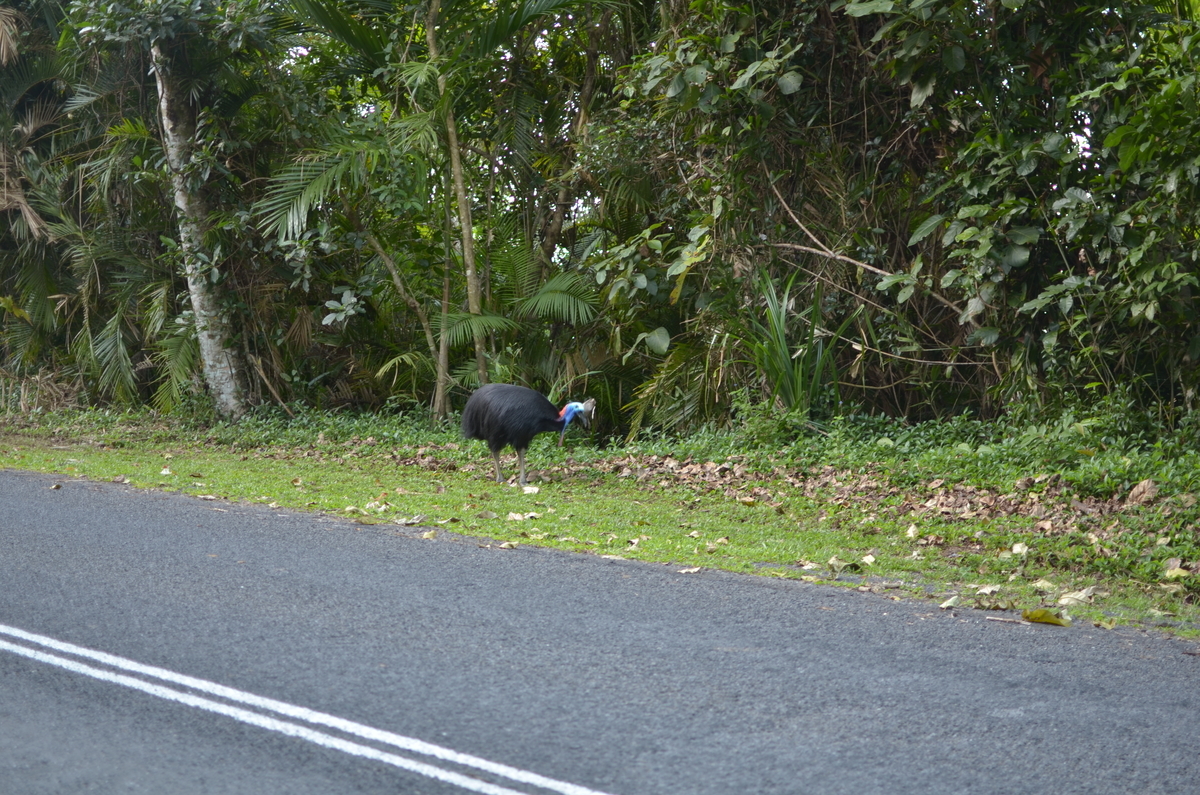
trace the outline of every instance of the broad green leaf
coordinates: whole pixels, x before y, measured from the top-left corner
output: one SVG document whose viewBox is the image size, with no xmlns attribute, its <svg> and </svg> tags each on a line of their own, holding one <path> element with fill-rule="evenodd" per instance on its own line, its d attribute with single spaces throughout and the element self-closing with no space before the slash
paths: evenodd
<svg viewBox="0 0 1200 795">
<path fill-rule="evenodd" d="M 932 94 L 936 85 L 936 78 L 931 77 L 923 82 L 914 82 L 912 86 L 912 92 L 910 100 L 911 107 L 915 109 L 921 107 L 928 99 Z"/>
<path fill-rule="evenodd" d="M 1030 245 L 1037 242 L 1040 238 L 1041 234 L 1041 229 L 1036 227 L 1014 227 L 1008 231 L 1007 236 L 1012 243 L 1020 245 Z"/>
<path fill-rule="evenodd" d="M 707 82 L 709 72 L 704 65 L 698 64 L 687 69 L 684 74 L 684 78 L 688 84 L 697 86 L 702 85 Z"/>
<path fill-rule="evenodd" d="M 665 354 L 669 348 L 670 340 L 670 334 L 665 328 L 660 326 L 646 336 L 646 344 L 652 351 L 660 355 Z"/>
<path fill-rule="evenodd" d="M 931 216 L 921 223 L 912 234 L 909 239 L 907 245 L 913 245 L 922 240 L 940 226 L 945 219 L 945 215 L 936 214 Z"/>
<path fill-rule="evenodd" d="M 1102 145 L 1107 148 L 1111 148 L 1117 146 L 1129 133 L 1137 131 L 1134 127 L 1127 125 L 1123 125 L 1107 135 Z"/>
<path fill-rule="evenodd" d="M 666 91 L 666 96 L 671 99 L 686 90 L 687 86 L 687 81 L 683 73 L 679 73 L 673 78 Z"/>
<path fill-rule="evenodd" d="M 1005 268 L 1010 269 L 1021 267 L 1025 265 L 1030 259 L 1030 250 L 1027 246 L 1013 245 L 1005 249 L 1001 257 L 1001 262 Z"/>
<path fill-rule="evenodd" d="M 853 17 L 860 17 L 878 13 L 885 13 L 890 12 L 894 9 L 895 3 L 891 0 L 868 0 L 864 2 L 853 2 L 848 4 L 845 9 L 847 15 Z"/>
<path fill-rule="evenodd" d="M 795 93 L 800 90 L 803 81 L 802 76 L 799 72 L 793 71 L 782 74 L 777 80 L 777 84 L 782 94 L 787 95 Z"/>
<path fill-rule="evenodd" d="M 973 332 L 968 338 L 969 343 L 979 344 L 985 346 L 995 345 L 1000 340 L 1000 329 L 993 327 L 981 327 Z"/>
<path fill-rule="evenodd" d="M 760 60 L 752 63 L 744 70 L 731 87 L 732 90 L 737 90 L 745 87 L 750 81 L 763 67 L 765 62 Z"/>
<path fill-rule="evenodd" d="M 981 217 L 990 213 L 993 209 L 992 205 L 986 204 L 975 204 L 962 207 L 957 214 L 957 218 L 961 219 Z"/>
<path fill-rule="evenodd" d="M 943 51 L 943 62 L 950 71 L 955 72 L 963 71 L 966 65 L 966 57 L 965 52 L 961 46 L 955 45 Z"/>
</svg>

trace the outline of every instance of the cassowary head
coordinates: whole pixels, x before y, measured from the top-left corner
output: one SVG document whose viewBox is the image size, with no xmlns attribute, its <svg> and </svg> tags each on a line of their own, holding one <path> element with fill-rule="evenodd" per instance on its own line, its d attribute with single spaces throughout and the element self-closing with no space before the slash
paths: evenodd
<svg viewBox="0 0 1200 795">
<path fill-rule="evenodd" d="M 560 412 L 560 417 L 563 421 L 563 426 L 560 436 L 559 446 L 562 446 L 566 431 L 572 419 L 578 419 L 586 429 L 590 426 L 590 422 L 593 416 L 595 408 L 595 398 L 590 398 L 583 403 L 573 402 L 566 404 Z"/>
</svg>

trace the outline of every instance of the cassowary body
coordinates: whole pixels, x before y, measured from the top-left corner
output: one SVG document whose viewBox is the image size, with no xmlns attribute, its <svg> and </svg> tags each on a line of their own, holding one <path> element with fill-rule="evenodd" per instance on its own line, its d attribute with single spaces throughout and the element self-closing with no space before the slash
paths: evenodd
<svg viewBox="0 0 1200 795">
<path fill-rule="evenodd" d="M 479 388 L 469 398 L 462 416 L 462 431 L 465 438 L 486 440 L 495 462 L 497 483 L 503 481 L 500 464 L 500 451 L 506 446 L 511 446 L 517 451 L 520 467 L 520 485 L 526 485 L 525 453 L 534 436 L 543 432 L 558 432 L 560 447 L 567 427 L 574 418 L 588 427 L 595 408 L 594 398 L 583 403 L 569 402 L 561 411 L 535 390 L 516 385 L 504 384 L 490 384 Z"/>
</svg>

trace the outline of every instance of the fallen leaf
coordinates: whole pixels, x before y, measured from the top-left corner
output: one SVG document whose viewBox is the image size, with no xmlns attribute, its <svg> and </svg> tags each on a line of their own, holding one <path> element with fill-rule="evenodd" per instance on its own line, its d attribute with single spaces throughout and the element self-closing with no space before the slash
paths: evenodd
<svg viewBox="0 0 1200 795">
<path fill-rule="evenodd" d="M 686 535 L 689 537 L 694 538 L 699 538 L 701 534 L 700 533 L 699 531 L 694 531 Z"/>
<path fill-rule="evenodd" d="M 1036 590 L 1043 593 L 1048 593 L 1057 589 L 1057 586 L 1053 583 L 1045 579 L 1040 579 L 1032 584 L 1035 589 Z"/>
<path fill-rule="evenodd" d="M 1063 594 L 1056 602 L 1061 606 L 1076 606 L 1089 604 L 1092 600 L 1097 590 L 1096 586 L 1090 586 L 1090 587 L 1080 590 Z"/>
<path fill-rule="evenodd" d="M 943 602 L 938 606 L 943 610 L 952 608 L 958 605 L 960 597 L 956 595 L 956 596 L 951 597 Z"/>
<path fill-rule="evenodd" d="M 877 560 L 874 556 L 870 554 L 861 557 L 862 562 L 867 565 L 871 565 Z"/>
<path fill-rule="evenodd" d="M 52 490 L 56 490 L 61 489 L 61 484 L 56 483 L 48 487 Z"/>
<path fill-rule="evenodd" d="M 1015 543 L 1012 548 L 1012 552 L 1017 555 L 1025 555 L 1029 552 L 1029 548 L 1027 544 L 1021 542 Z"/>
<path fill-rule="evenodd" d="M 501 549 L 515 549 L 519 546 L 518 542 L 508 541 L 500 544 L 499 547 Z"/>
<path fill-rule="evenodd" d="M 703 569 L 700 567 L 692 567 L 692 568 L 679 569 L 677 573 L 686 574 L 690 574 L 699 573 Z"/>
<path fill-rule="evenodd" d="M 421 537 L 424 539 L 435 539 L 439 532 L 435 529 L 423 533 Z"/>
<path fill-rule="evenodd" d="M 1094 626 L 1109 630 L 1114 629 L 1117 625 L 1117 619 L 1109 618 L 1098 620 L 1093 622 Z"/>
<path fill-rule="evenodd" d="M 1158 489 L 1155 483 L 1152 479 L 1147 479 L 1140 482 L 1133 487 L 1126 499 L 1126 505 L 1144 505 L 1154 500 L 1158 493 Z"/>
<path fill-rule="evenodd" d="M 919 533 L 917 526 L 915 524 L 911 524 L 908 528 L 906 532 L 906 536 L 911 539 L 912 538 L 916 538 Z"/>
<path fill-rule="evenodd" d="M 1188 570 L 1180 567 L 1174 567 L 1166 570 L 1164 577 L 1167 579 L 1177 579 L 1189 576 L 1192 573 Z"/>
<path fill-rule="evenodd" d="M 161 470 L 160 475 L 172 475 L 173 473 L 169 467 L 165 467 Z"/>
<path fill-rule="evenodd" d="M 531 495 L 539 493 L 540 489 L 536 486 L 524 486 L 523 489 L 524 494 Z"/>
<path fill-rule="evenodd" d="M 477 518 L 487 520 L 499 518 L 497 513 L 490 511 L 484 511 L 477 514 Z"/>
<path fill-rule="evenodd" d="M 1027 609 L 1022 611 L 1022 617 L 1027 621 L 1035 623 L 1043 623 L 1066 627 L 1070 627 L 1072 624 L 1071 619 L 1060 616 L 1053 611 L 1045 608 L 1038 608 L 1034 609 Z"/>
<path fill-rule="evenodd" d="M 298 487 L 302 485 L 302 479 L 298 477 L 291 480 L 291 485 Z"/>
<path fill-rule="evenodd" d="M 991 584 L 989 585 L 985 585 L 978 588 L 977 593 L 983 595 L 990 595 L 998 592 L 1002 589 L 1000 585 Z"/>
</svg>

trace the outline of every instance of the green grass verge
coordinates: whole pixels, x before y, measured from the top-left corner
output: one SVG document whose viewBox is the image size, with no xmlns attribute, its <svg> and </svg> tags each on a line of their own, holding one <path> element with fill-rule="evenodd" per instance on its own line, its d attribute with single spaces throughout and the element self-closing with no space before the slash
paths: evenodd
<svg viewBox="0 0 1200 795">
<path fill-rule="evenodd" d="M 477 537 L 484 543 L 544 546 L 660 563 L 701 576 L 709 568 L 827 583 L 965 607 L 1029 610 L 1043 607 L 1107 627 L 1123 624 L 1160 627 L 1185 636 L 1200 636 L 1195 499 L 1166 480 L 1156 498 L 1137 505 L 1089 491 L 1078 468 L 1041 460 L 996 463 L 995 442 L 928 428 L 924 444 L 867 423 L 779 448 L 746 448 L 746 438 L 721 434 L 602 450 L 578 438 L 560 450 L 549 435 L 538 438 L 529 454 L 530 468 L 546 476 L 535 493 L 491 481 L 491 460 L 481 442 L 463 443 L 452 428 L 433 430 L 399 417 L 308 413 L 295 420 L 260 414 L 234 426 L 203 426 L 141 414 L 89 411 L 0 421 L 0 466 L 88 478 L 349 517 L 364 523 L 396 523 Z"/>
</svg>

